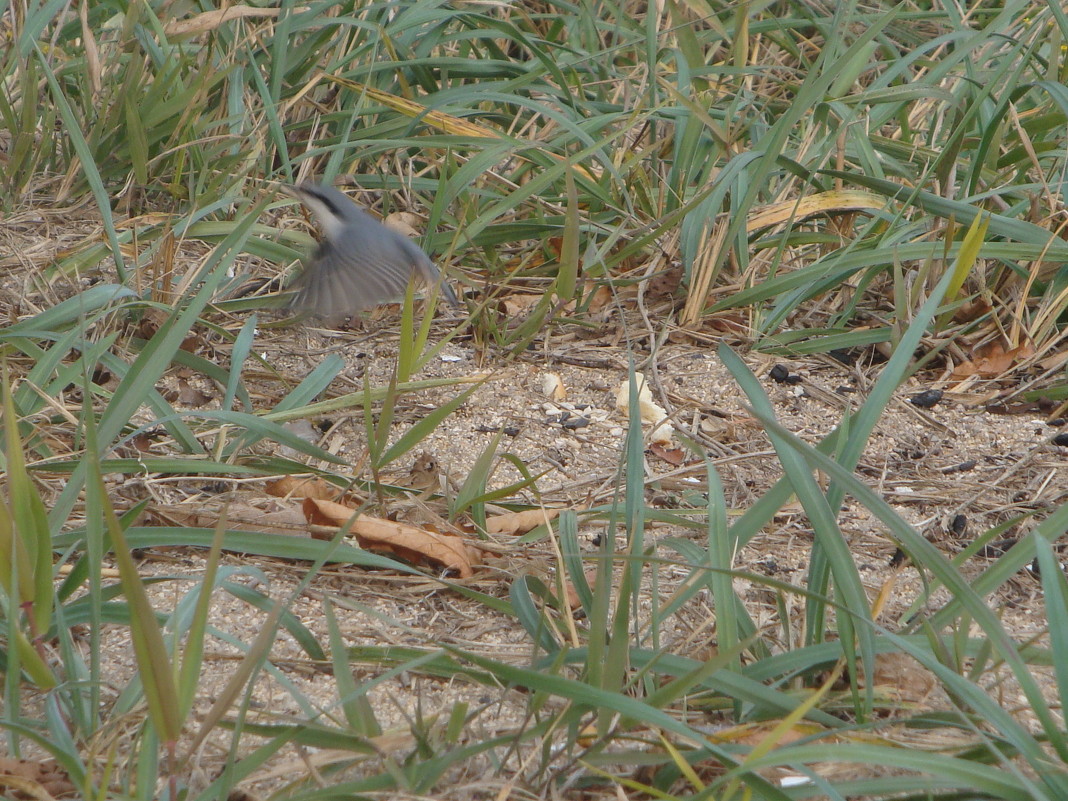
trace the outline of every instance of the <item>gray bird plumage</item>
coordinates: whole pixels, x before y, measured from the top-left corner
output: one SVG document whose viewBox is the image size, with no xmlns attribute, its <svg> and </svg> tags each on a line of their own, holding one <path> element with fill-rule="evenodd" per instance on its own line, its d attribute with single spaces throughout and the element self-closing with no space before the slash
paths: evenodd
<svg viewBox="0 0 1068 801">
<path fill-rule="evenodd" d="M 439 270 L 419 246 L 403 235 L 389 228 L 365 212 L 340 191 L 331 187 L 306 182 L 298 185 L 283 185 L 284 190 L 298 199 L 313 213 L 322 228 L 323 238 L 295 285 L 297 292 L 290 305 L 295 309 L 329 319 L 337 319 L 403 296 L 412 278 L 430 285 L 441 283 L 443 296 L 455 307 L 459 303 L 451 289 L 441 279 Z"/>
</svg>

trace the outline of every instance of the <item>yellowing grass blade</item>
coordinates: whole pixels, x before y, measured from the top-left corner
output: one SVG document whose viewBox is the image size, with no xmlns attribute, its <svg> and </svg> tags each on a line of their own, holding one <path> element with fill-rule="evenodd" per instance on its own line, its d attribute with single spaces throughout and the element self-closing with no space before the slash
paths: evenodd
<svg viewBox="0 0 1068 801">
<path fill-rule="evenodd" d="M 564 161 L 566 157 L 543 149 L 536 145 L 520 142 L 493 128 L 468 121 L 446 113 L 429 109 L 423 104 L 391 94 L 355 81 L 331 75 L 322 75 L 326 79 L 360 92 L 385 106 L 407 116 L 420 119 L 430 126 L 448 134 L 488 139 L 514 141 L 521 146 L 536 148 L 550 157 L 559 161 Z M 594 181 L 595 177 L 590 171 L 580 165 L 572 164 L 572 168 L 589 180 Z"/>
<path fill-rule="evenodd" d="M 950 303 L 956 298 L 968 275 L 975 265 L 989 225 L 989 215 L 980 214 L 975 216 L 970 227 L 964 237 L 956 260 L 952 269 L 952 276 L 942 303 Z M 935 323 L 935 330 L 941 330 L 954 314 L 953 310 L 947 310 L 941 314 Z"/>
</svg>

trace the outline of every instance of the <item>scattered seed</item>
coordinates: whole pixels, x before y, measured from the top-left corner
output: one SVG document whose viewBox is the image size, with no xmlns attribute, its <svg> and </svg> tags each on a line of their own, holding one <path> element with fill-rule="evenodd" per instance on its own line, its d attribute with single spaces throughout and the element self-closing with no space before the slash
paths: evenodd
<svg viewBox="0 0 1068 801">
<path fill-rule="evenodd" d="M 942 400 L 944 393 L 940 390 L 927 390 L 910 397 L 909 401 L 916 406 L 922 408 L 932 408 Z"/>
<path fill-rule="evenodd" d="M 768 374 L 772 380 L 778 383 L 786 383 L 790 376 L 788 368 L 781 364 L 775 364 L 770 370 Z"/>
</svg>

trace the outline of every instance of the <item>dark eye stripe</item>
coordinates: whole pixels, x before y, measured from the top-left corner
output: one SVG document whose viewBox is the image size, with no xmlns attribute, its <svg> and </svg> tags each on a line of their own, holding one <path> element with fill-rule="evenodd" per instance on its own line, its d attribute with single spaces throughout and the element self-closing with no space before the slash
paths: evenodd
<svg viewBox="0 0 1068 801">
<path fill-rule="evenodd" d="M 331 214 L 335 217 L 341 216 L 341 210 L 327 193 L 320 191 L 319 188 L 312 185 L 306 185 L 301 188 L 309 195 L 315 198 L 325 205 Z"/>
</svg>

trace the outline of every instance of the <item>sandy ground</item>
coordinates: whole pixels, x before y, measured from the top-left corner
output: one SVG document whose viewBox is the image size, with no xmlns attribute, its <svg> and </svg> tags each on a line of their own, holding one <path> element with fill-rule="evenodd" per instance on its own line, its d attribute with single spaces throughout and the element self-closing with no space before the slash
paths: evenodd
<svg viewBox="0 0 1068 801">
<path fill-rule="evenodd" d="M 413 487 L 410 498 L 369 510 L 420 525 L 441 524 L 446 504 L 433 496 L 457 494 L 482 454 L 497 441 L 498 455 L 488 484 L 498 489 L 523 479 L 517 461 L 538 480 L 506 500 L 516 503 L 580 509 L 609 501 L 616 490 L 627 419 L 617 408 L 617 395 L 632 360 L 648 378 L 654 401 L 667 411 L 675 428 L 699 443 L 720 474 L 731 517 L 750 507 L 781 475 L 772 446 L 716 352 L 720 334 L 647 331 L 629 296 L 619 306 L 555 323 L 517 356 L 480 343 L 462 317 L 440 309 L 430 343 L 453 336 L 413 379 L 486 379 L 417 448 L 383 470 L 388 482 Z M 1017 540 L 1068 494 L 1064 449 L 1050 443 L 1057 430 L 1038 411 L 994 415 L 982 400 L 1002 388 L 997 383 L 972 384 L 966 394 L 949 391 L 933 408 L 919 408 L 908 399 L 925 390 L 952 388 L 935 369 L 900 387 L 870 441 L 856 473 L 949 557 L 963 550 L 978 534 L 1021 517 L 997 540 Z M 429 577 L 329 565 L 298 592 L 307 564 L 229 553 L 223 558 L 234 582 L 292 602 L 291 609 L 324 646 L 329 640 L 323 601 L 329 599 L 349 648 L 452 646 L 508 663 L 527 666 L 534 653 L 529 636 L 512 617 L 495 612 L 433 579 L 444 572 L 432 563 Z M 385 308 L 354 331 L 330 331 L 311 325 L 261 328 L 254 350 L 267 367 L 249 361 L 243 378 L 258 411 L 271 409 L 293 385 L 334 353 L 346 364 L 326 395 L 335 396 L 389 383 L 399 348 L 397 309 Z M 411 749 L 413 721 L 445 720 L 461 700 L 471 715 L 463 737 L 486 738 L 515 731 L 529 712 L 529 698 L 519 691 L 405 672 L 384 678 L 381 658 L 352 658 L 355 682 L 379 681 L 367 695 L 384 734 L 382 751 Z M 783 425 L 809 443 L 817 443 L 864 401 L 884 362 L 871 350 L 850 351 L 843 360 L 822 356 L 780 360 L 747 351 L 743 341 L 732 341 L 767 392 Z M 211 520 L 225 507 L 290 522 L 293 536 L 308 536 L 298 499 L 269 496 L 261 480 L 144 476 L 109 477 L 118 506 L 150 498 L 147 519 Z M 252 707 L 266 721 L 287 721 L 317 713 L 326 721 L 343 717 L 334 680 L 285 632 L 275 641 L 268 668 L 254 684 Z M 922 590 L 913 571 L 891 566 L 896 548 L 867 510 L 848 500 L 839 519 L 872 599 L 894 579 L 882 621 L 892 628 Z M 735 558 L 738 569 L 804 587 L 812 534 L 801 508 L 792 502 Z M 266 616 L 229 593 L 216 592 L 211 622 L 220 635 L 210 641 L 194 720 L 202 719 L 235 669 L 241 650 L 225 638 L 247 644 L 255 638 Z M 551 584 L 559 566 L 551 537 L 491 536 L 484 561 L 463 584 L 503 599 L 518 576 L 533 575 Z M 645 450 L 646 501 L 650 506 L 674 511 L 703 502 L 705 463 L 669 446 Z M 347 461 L 355 478 L 369 479 L 364 411 L 358 405 L 289 425 L 291 430 Z M 189 547 L 140 553 L 143 575 L 174 579 L 151 587 L 153 602 L 161 611 L 173 608 L 204 572 L 203 552 Z M 1019 640 L 1041 633 L 1047 626 L 1036 577 L 1022 571 L 990 600 Z M 663 650 L 698 657 L 715 646 L 714 613 L 703 594 L 665 621 L 661 641 Z M 528 749 L 501 754 L 502 767 L 490 773 L 482 760 L 451 776 L 448 797 L 490 797 L 531 772 Z M 403 394 L 394 409 L 389 441 L 394 443 L 419 421 L 472 385 L 463 383 Z M 216 408 L 224 389 L 189 368 L 175 367 L 157 387 L 179 408 Z M 665 560 L 654 587 L 663 599 L 689 575 L 669 541 L 674 537 L 701 543 L 702 532 L 652 522 L 645 536 Z M 773 639 L 783 635 L 775 598 L 758 580 L 736 584 L 757 624 Z M 262 791 L 331 757 L 293 749 L 259 773 L 249 789 Z M 135 670 L 125 628 L 113 627 L 106 634 L 111 689 L 116 692 Z M 8 296 L 22 299 L 14 314 L 48 306 L 49 297 L 10 261 L 4 279 Z M 196 762 L 207 782 L 227 758 L 225 736 L 207 739 Z M 200 354 L 225 364 L 230 355 L 227 341 L 205 329 L 194 346 Z M 593 552 L 605 525 L 580 517 L 580 540 Z M 1003 544 L 968 561 L 964 571 L 979 573 L 1008 546 Z M 173 443 L 158 437 L 146 452 L 173 453 Z M 664 320 L 673 301 L 661 298 L 652 317 Z M 257 446 L 257 450 L 294 457 L 294 451 Z M 219 317 L 219 323 L 236 330 L 243 321 Z M 800 612 L 802 600 L 791 597 L 790 615 Z"/>
<path fill-rule="evenodd" d="M 629 355 L 610 332 L 577 342 L 564 324 L 519 359 L 505 361 L 478 351 L 461 335 L 445 346 L 415 379 L 491 376 L 413 452 L 385 471 L 389 482 L 425 486 L 414 463 L 429 454 L 438 465 L 429 482 L 431 489 L 454 494 L 503 429 L 499 450 L 513 455 L 538 477 L 536 491 L 521 491 L 508 500 L 576 508 L 606 502 L 615 492 L 627 420 L 615 403 Z M 1056 430 L 1037 415 L 993 415 L 974 405 L 975 395 L 946 397 L 932 409 L 920 409 L 908 399 L 936 384 L 914 381 L 900 388 L 873 436 L 856 472 L 906 519 L 951 557 L 986 530 L 1029 512 L 1037 513 L 997 539 L 1018 539 L 1068 492 L 1063 453 L 1049 441 Z M 425 579 L 340 567 L 324 570 L 294 602 L 294 613 L 325 643 L 324 597 L 335 603 L 345 638 L 350 647 L 394 645 L 429 648 L 449 645 L 512 664 L 528 665 L 534 654 L 529 636 L 515 620 Z M 630 352 L 658 382 L 653 396 L 669 412 L 676 427 L 701 442 L 720 473 L 732 517 L 750 507 L 781 474 L 772 446 L 712 346 L 686 341 L 659 346 L 654 359 L 637 347 Z M 865 363 L 861 352 L 851 365 L 825 356 L 790 362 L 748 353 L 745 359 L 768 393 L 784 426 L 813 444 L 863 401 L 881 365 Z M 377 685 L 369 696 L 379 722 L 402 739 L 417 718 L 448 715 L 458 701 L 477 711 L 465 736 L 484 739 L 518 730 L 529 710 L 527 695 L 514 691 L 491 692 L 476 683 L 402 675 Z M 343 355 L 347 368 L 334 384 L 341 393 L 388 382 L 397 350 L 396 318 L 387 314 L 357 333 L 323 332 L 312 327 L 276 329 L 262 339 L 263 354 L 290 379 L 308 374 L 329 351 Z M 736 566 L 757 578 L 736 582 L 751 614 L 773 642 L 782 625 L 775 597 L 758 579 L 761 575 L 805 587 L 812 530 L 795 501 L 737 556 Z M 892 567 L 896 548 L 867 510 L 848 500 L 839 519 L 872 600 L 889 581 L 893 589 L 880 620 L 893 629 L 923 590 L 915 571 Z M 256 684 L 256 704 L 276 716 L 300 716 L 302 703 L 338 716 L 337 689 L 288 635 L 281 636 L 271 655 L 277 678 L 264 677 Z M 527 542 L 503 534 L 490 539 L 497 548 L 466 584 L 503 599 L 517 576 L 532 574 L 552 584 L 558 564 L 549 538 Z M 645 458 L 646 499 L 653 506 L 671 510 L 702 501 L 705 467 L 701 461 L 649 448 Z M 662 649 L 692 657 L 714 652 L 715 613 L 703 594 L 666 621 L 661 636 Z M 1021 640 L 1046 628 L 1037 578 L 1023 572 L 990 599 Z M 366 464 L 363 409 L 344 409 L 316 421 L 309 433 L 321 446 L 355 464 Z M 256 482 L 235 484 L 206 501 L 200 480 L 155 490 L 169 505 L 250 502 L 263 495 Z M 481 759 L 453 778 L 449 797 L 475 797 L 523 774 L 522 749 L 489 781 Z M 462 385 L 406 395 L 397 406 L 391 441 L 467 386 Z M 303 566 L 230 555 L 227 564 L 258 571 L 253 583 L 266 580 L 271 596 L 286 597 L 303 571 Z M 212 622 L 245 643 L 254 637 L 262 616 L 239 601 L 223 596 Z M 660 544 L 656 552 L 667 561 L 657 575 L 656 591 L 665 599 L 690 573 L 669 545 Z M 200 553 L 148 557 L 145 571 L 175 575 L 176 564 L 194 580 L 202 568 Z M 900 669 L 892 682 L 912 704 L 929 700 L 933 684 L 913 667 Z M 237 650 L 220 646 L 208 663 L 205 698 L 229 676 Z M 650 543 L 668 543 L 673 536 L 701 542 L 704 534 L 652 522 L 645 533 Z M 501 459 L 490 485 L 505 486 L 522 478 L 511 463 Z M 604 524 L 592 520 L 580 526 L 580 538 L 593 554 Z M 395 501 L 385 513 L 423 521 L 421 506 Z M 1002 550 L 971 560 L 964 569 L 978 575 Z M 557 377 L 565 397 L 554 401 L 546 395 L 548 373 Z M 356 680 L 371 680 L 383 672 L 371 657 Z M 798 597 L 788 599 L 790 616 L 800 618 L 804 602 Z M 778 364 L 794 377 L 778 382 L 768 374 Z M 1018 705 L 1010 688 L 1000 687 L 1006 705 Z M 261 787 L 287 774 L 285 769 L 268 775 Z M 443 513 L 443 505 L 427 499 L 432 512 Z M 207 396 L 219 391 L 206 382 L 200 387 Z M 205 772 L 216 761 L 205 754 Z"/>
</svg>

